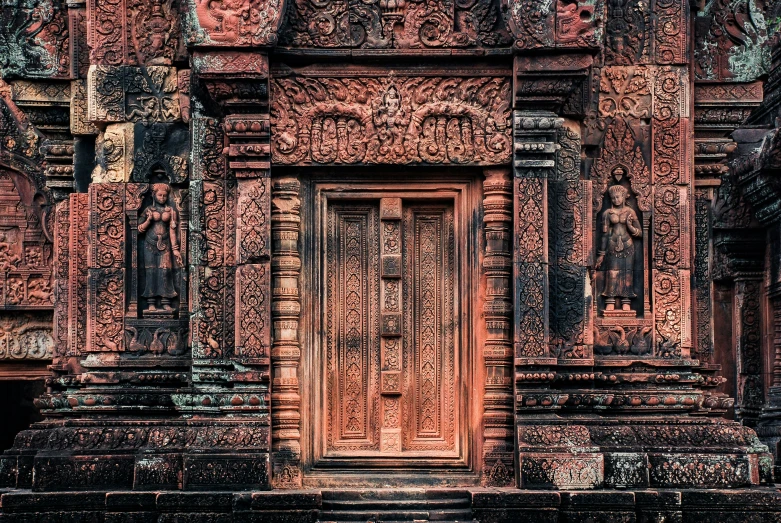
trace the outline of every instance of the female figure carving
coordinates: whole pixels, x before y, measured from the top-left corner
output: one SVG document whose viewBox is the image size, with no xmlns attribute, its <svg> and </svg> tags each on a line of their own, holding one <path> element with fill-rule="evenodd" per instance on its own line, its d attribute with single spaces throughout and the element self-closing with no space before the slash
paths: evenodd
<svg viewBox="0 0 781 523">
<path fill-rule="evenodd" d="M 633 238 L 638 238 L 642 236 L 642 229 L 635 211 L 626 204 L 628 190 L 620 185 L 615 185 L 607 189 L 613 206 L 603 212 L 601 222 L 602 240 L 595 266 L 599 270 L 604 264 L 605 278 L 605 284 L 602 294 L 605 298 L 605 311 L 613 311 L 619 304 L 622 311 L 630 311 L 630 303 L 632 298 L 636 297 L 634 286 L 634 278 L 633 271 L 635 256 L 635 249 Z"/>
<path fill-rule="evenodd" d="M 143 251 L 145 278 L 145 285 L 142 296 L 148 299 L 147 312 L 156 312 L 158 308 L 157 298 L 160 306 L 164 312 L 172 312 L 171 300 L 177 296 L 175 289 L 173 269 L 177 267 L 183 267 L 183 262 L 179 248 L 178 233 L 178 218 L 174 207 L 169 204 L 170 186 L 164 183 L 157 183 L 152 185 L 152 203 L 144 211 L 138 227 L 139 233 L 146 233 L 143 243 Z"/>
</svg>

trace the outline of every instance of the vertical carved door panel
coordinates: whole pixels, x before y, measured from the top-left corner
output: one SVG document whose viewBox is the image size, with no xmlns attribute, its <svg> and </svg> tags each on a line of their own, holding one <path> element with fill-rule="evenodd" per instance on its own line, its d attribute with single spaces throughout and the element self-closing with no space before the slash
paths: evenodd
<svg viewBox="0 0 781 523">
<path fill-rule="evenodd" d="M 377 376 L 379 369 L 378 294 L 377 268 L 379 256 L 378 227 L 378 206 L 340 204 L 331 206 L 328 210 L 327 267 L 328 302 L 326 308 L 327 394 L 328 411 L 327 432 L 327 446 L 331 451 L 379 450 L 378 395 Z"/>
<path fill-rule="evenodd" d="M 404 364 L 404 383 L 402 408 L 406 422 L 403 432 L 403 449 L 419 451 L 453 451 L 454 447 L 456 406 L 455 402 L 455 375 L 454 254 L 453 208 L 418 205 L 404 209 L 404 268 L 403 287 L 405 316 L 403 328 Z"/>
<path fill-rule="evenodd" d="M 383 198 L 372 200 L 334 200 L 326 205 L 325 236 L 323 248 L 325 301 L 322 313 L 322 340 L 324 355 L 325 457 L 456 457 L 459 450 L 459 427 L 461 406 L 459 402 L 458 265 L 455 249 L 455 213 L 452 201 L 426 202 L 396 198 Z"/>
</svg>

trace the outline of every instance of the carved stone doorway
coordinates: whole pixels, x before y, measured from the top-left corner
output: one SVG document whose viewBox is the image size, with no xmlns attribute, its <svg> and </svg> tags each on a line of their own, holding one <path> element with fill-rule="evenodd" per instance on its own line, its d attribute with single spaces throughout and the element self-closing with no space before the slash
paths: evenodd
<svg viewBox="0 0 781 523">
<path fill-rule="evenodd" d="M 313 293 L 310 339 L 304 345 L 305 383 L 304 404 L 310 407 L 310 416 L 303 411 L 304 438 L 305 484 L 385 485 L 436 484 L 474 484 L 476 477 L 472 463 L 474 438 L 470 431 L 477 410 L 472 385 L 475 354 L 472 316 L 478 260 L 472 224 L 476 199 L 472 183 L 450 182 L 409 183 L 339 182 L 312 180 L 304 196 L 311 216 L 304 216 L 314 231 L 305 244 L 304 265 Z"/>
</svg>

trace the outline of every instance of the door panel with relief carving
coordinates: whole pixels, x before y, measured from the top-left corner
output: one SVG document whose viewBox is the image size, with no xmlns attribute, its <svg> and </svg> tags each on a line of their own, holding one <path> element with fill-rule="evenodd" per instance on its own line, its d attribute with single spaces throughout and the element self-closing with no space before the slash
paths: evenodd
<svg viewBox="0 0 781 523">
<path fill-rule="evenodd" d="M 425 194 L 401 194 L 388 191 L 387 197 L 369 198 L 336 196 L 322 199 L 320 245 L 322 302 L 319 334 L 322 381 L 319 418 L 320 458 L 327 460 L 362 456 L 378 464 L 383 458 L 410 459 L 440 458 L 445 460 L 462 457 L 465 434 L 461 392 L 461 347 L 459 287 L 461 266 L 455 242 L 461 223 L 455 198 L 434 198 Z"/>
</svg>

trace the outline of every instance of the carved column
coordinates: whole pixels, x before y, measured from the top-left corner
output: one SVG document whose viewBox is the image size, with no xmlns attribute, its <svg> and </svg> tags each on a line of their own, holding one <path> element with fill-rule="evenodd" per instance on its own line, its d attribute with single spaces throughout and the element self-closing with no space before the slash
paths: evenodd
<svg viewBox="0 0 781 523">
<path fill-rule="evenodd" d="M 513 382 L 512 359 L 513 355 L 512 300 L 512 259 L 513 183 L 508 169 L 485 170 L 484 193 L 484 211 L 485 255 L 483 263 L 483 273 L 485 277 L 486 299 L 484 308 L 486 339 L 483 349 L 486 368 L 484 411 L 483 486 L 506 486 L 514 484 L 513 419 Z"/>
<path fill-rule="evenodd" d="M 194 236 L 191 247 L 197 266 L 193 270 L 193 367 L 192 409 L 221 430 L 246 432 L 247 436 L 222 448 L 216 444 L 202 450 L 203 457 L 192 453 L 189 459 L 199 478 L 206 476 L 209 458 L 241 469 L 243 474 L 210 480 L 228 486 L 242 484 L 264 489 L 270 488 L 269 452 L 270 436 L 271 268 L 270 196 L 268 147 L 269 129 L 267 106 L 268 80 L 267 56 L 262 53 L 212 50 L 195 52 L 193 58 L 193 81 L 204 87 L 210 99 L 193 104 L 194 180 L 191 185 L 193 205 L 191 226 L 201 234 Z M 207 112 L 206 107 L 221 107 L 221 112 Z"/>
<path fill-rule="evenodd" d="M 301 268 L 301 259 L 299 250 L 300 230 L 300 182 L 295 178 L 279 178 L 272 181 L 272 213 L 271 217 L 272 235 L 272 309 L 273 333 L 272 352 L 272 410 L 274 414 L 272 422 L 272 483 L 275 488 L 300 488 L 302 481 L 300 466 L 301 450 L 300 438 L 301 398 L 299 390 L 299 371 L 301 352 L 299 333 L 301 308 L 299 281 Z"/>
<path fill-rule="evenodd" d="M 735 279 L 734 311 L 733 315 L 735 319 L 733 336 L 735 340 L 737 372 L 735 413 L 737 419 L 750 426 L 755 425 L 759 417 L 764 401 L 763 365 L 761 352 L 762 332 L 761 290 L 763 279 L 761 274 L 747 274 L 741 275 Z"/>
<path fill-rule="evenodd" d="M 727 368 L 722 368 L 722 362 L 734 360 L 735 347 L 718 342 L 729 337 L 730 325 L 714 325 L 714 278 L 719 279 L 729 271 L 721 262 L 726 261 L 714 247 L 717 242 L 722 242 L 729 229 L 740 228 L 747 234 L 750 216 L 734 185 L 734 177 L 727 162 L 728 156 L 735 151 L 738 145 L 730 135 L 760 102 L 763 95 L 761 82 L 741 83 L 727 82 L 713 83 L 712 78 L 705 82 L 695 81 L 693 94 L 694 114 L 694 214 L 693 231 L 694 237 L 693 284 L 693 338 L 692 357 L 700 362 L 699 370 L 705 375 L 703 410 L 707 409 L 714 414 L 723 414 L 735 403 L 735 398 L 725 394 L 725 389 L 730 391 L 735 384 L 729 383 L 725 375 L 732 376 L 736 370 L 730 362 Z M 702 76 L 717 75 L 718 69 L 709 72 L 697 71 L 696 80 L 707 80 Z M 706 36 L 698 33 L 697 45 L 704 45 Z"/>
<path fill-rule="evenodd" d="M 548 182 L 549 269 L 550 307 L 550 353 L 557 358 L 559 365 L 589 365 L 593 363 L 593 322 L 591 311 L 593 305 L 588 274 L 592 237 L 591 180 L 581 180 L 581 141 L 579 124 L 567 120 L 557 132 L 556 168 Z"/>
<path fill-rule="evenodd" d="M 564 121 L 551 113 L 536 113 L 518 110 L 514 115 L 515 154 L 513 191 L 514 197 L 514 244 L 513 249 L 515 286 L 514 291 L 515 330 L 514 341 L 516 364 L 550 364 L 555 361 L 549 354 L 548 242 L 547 181 L 555 165 L 554 156 L 557 147 L 555 141 L 556 131 Z"/>
</svg>

